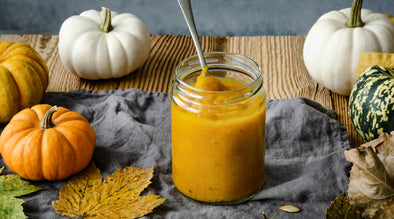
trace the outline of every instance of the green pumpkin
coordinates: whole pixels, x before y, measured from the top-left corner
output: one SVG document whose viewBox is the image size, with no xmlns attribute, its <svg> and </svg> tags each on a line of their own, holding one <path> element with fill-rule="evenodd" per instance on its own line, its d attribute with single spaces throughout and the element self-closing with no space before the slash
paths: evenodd
<svg viewBox="0 0 394 219">
<path fill-rule="evenodd" d="M 355 129 L 364 140 L 369 141 L 375 139 L 383 132 L 389 132 L 394 130 L 394 70 L 383 66 L 375 65 L 364 71 L 357 80 L 351 92 L 349 103 L 349 115 Z"/>
</svg>

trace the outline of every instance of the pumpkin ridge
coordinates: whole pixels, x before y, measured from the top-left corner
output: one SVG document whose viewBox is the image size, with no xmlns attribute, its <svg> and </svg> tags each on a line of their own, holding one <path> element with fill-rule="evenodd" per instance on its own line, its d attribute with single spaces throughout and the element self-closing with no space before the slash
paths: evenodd
<svg viewBox="0 0 394 219">
<path fill-rule="evenodd" d="M 59 124 L 54 129 L 64 137 L 64 139 L 68 142 L 70 147 L 72 148 L 73 154 L 77 154 L 75 157 L 75 159 L 81 158 L 78 155 L 80 155 L 85 158 L 87 154 L 91 158 L 93 151 L 90 155 L 87 149 L 85 148 L 89 146 L 87 145 L 83 145 L 84 150 L 83 151 L 85 152 L 81 153 L 80 141 L 76 144 L 74 144 L 69 140 L 70 135 L 68 134 L 63 133 L 66 132 L 70 132 L 73 128 L 73 132 L 79 134 L 75 134 L 79 137 L 77 138 L 83 138 L 80 136 L 84 136 L 89 143 L 94 147 L 95 147 L 95 133 L 93 137 L 91 134 L 95 132 L 94 131 L 90 126 L 91 125 L 83 125 L 86 124 L 88 123 L 81 121 L 84 123 L 76 124 L 76 126 L 72 125 L 65 125 L 63 126 Z M 87 166 L 89 162 L 85 164 L 84 163 L 83 168 Z M 69 121 L 74 123 L 74 118 L 73 121 Z M 89 159 L 85 159 L 83 160 L 87 160 Z M 78 169 L 78 167 L 75 168 Z"/>
<path fill-rule="evenodd" d="M 48 67 L 46 63 L 39 53 L 33 50 L 34 54 L 33 56 L 29 56 L 29 58 L 33 60 L 41 67 L 40 71 L 36 71 L 39 72 L 41 75 L 41 77 L 39 77 L 44 79 L 42 81 L 44 85 L 45 83 L 45 90 L 48 85 L 49 75 L 49 71 Z"/>
<path fill-rule="evenodd" d="M 351 9 L 349 8 L 345 9 L 343 9 L 338 11 L 334 11 L 336 10 L 327 13 L 327 14 L 330 13 L 332 17 L 323 17 L 326 15 L 322 15 L 321 19 L 319 17 L 319 20 L 323 20 L 329 19 L 330 20 L 334 20 L 338 22 L 339 25 L 340 23 L 342 27 L 345 28 L 347 27 L 346 24 L 348 20 L 350 17 L 350 12 L 348 16 L 348 14 L 347 9 Z M 339 18 L 338 19 L 339 13 L 341 17 Z"/>
<path fill-rule="evenodd" d="M 45 114 L 51 107 L 50 105 L 46 104 L 39 104 L 41 105 L 37 105 L 29 109 L 33 112 L 34 112 L 38 120 L 38 123 L 42 120 Z"/>
<path fill-rule="evenodd" d="M 387 39 L 383 38 L 378 38 L 384 35 L 381 34 L 382 31 L 378 32 L 373 29 L 369 29 L 371 28 L 369 27 L 376 28 L 376 26 L 379 26 L 381 30 L 382 29 L 386 30 L 386 32 L 391 32 L 392 35 L 394 35 L 394 31 L 391 31 L 390 28 L 384 25 L 380 24 L 374 24 L 374 26 L 366 25 L 362 28 L 369 31 L 374 37 L 375 43 L 377 42 L 379 45 L 378 49 L 379 48 L 381 48 L 381 51 L 366 51 L 369 52 L 377 52 L 388 53 L 391 51 L 390 48 L 384 47 L 382 46 L 382 42 L 383 42 Z M 392 23 L 394 24 L 394 22 Z M 392 26 L 394 27 L 394 25 Z"/>
<path fill-rule="evenodd" d="M 346 23 L 345 23 L 342 21 L 332 18 L 326 18 L 323 20 L 321 20 L 321 22 L 325 22 L 329 21 L 333 23 L 335 23 L 336 26 L 340 26 L 344 28 L 346 27 Z M 342 11 L 341 14 L 344 14 Z"/>
<path fill-rule="evenodd" d="M 3 147 L 8 144 L 8 142 L 10 138 L 11 137 L 7 135 L 12 135 L 14 137 L 15 137 L 14 135 L 18 135 L 20 133 L 25 134 L 30 132 L 36 129 L 36 128 L 37 127 L 33 126 L 29 128 L 18 129 L 14 129 L 16 128 L 12 127 L 11 133 L 7 133 L 10 132 L 7 130 L 8 132 L 4 132 L 4 130 L 3 129 L 4 135 L 2 133 L 1 141 L 2 139 L 2 147 Z"/>
<path fill-rule="evenodd" d="M 59 132 L 59 137 L 60 135 L 63 139 L 64 140 L 67 142 L 67 146 L 71 149 L 73 153 L 72 152 L 74 160 L 76 159 L 75 155 L 77 151 L 75 149 L 73 146 L 73 145 L 69 140 L 63 133 L 63 132 L 56 128 L 53 128 L 53 130 L 57 132 L 58 134 Z"/>
<path fill-rule="evenodd" d="M 128 56 L 129 54 L 127 52 L 127 48 L 125 48 L 125 46 L 121 39 L 116 33 L 117 32 L 113 32 L 112 37 L 116 38 L 119 45 L 120 45 L 121 51 L 123 55 L 122 54 L 123 59 L 125 62 L 127 67 L 129 67 L 131 64 L 133 62 L 128 60 L 133 60 L 132 57 Z M 111 70 L 111 77 L 115 77 L 114 73 L 117 73 Z M 108 39 L 107 41 L 107 49 L 108 47 Z M 128 33 L 128 35 L 133 35 L 129 33 Z M 129 71 L 128 73 L 130 73 Z M 112 66 L 111 67 L 112 69 Z"/>
<path fill-rule="evenodd" d="M 363 30 L 365 30 L 371 33 L 371 34 L 374 38 L 373 41 L 378 44 L 378 48 L 383 48 L 382 41 L 384 40 L 382 40 L 378 37 L 379 35 L 372 30 L 367 27 L 364 26 Z M 388 29 L 384 26 L 381 27 L 386 29 Z M 355 77 L 355 70 L 354 72 L 354 79 Z M 369 52 L 371 51 L 366 51 Z M 382 50 L 381 52 L 383 52 Z"/>
<path fill-rule="evenodd" d="M 4 160 L 8 157 L 10 157 L 14 158 L 14 159 L 6 159 L 8 160 L 7 164 L 12 171 L 16 173 L 15 168 L 20 169 L 22 169 L 20 167 L 26 166 L 25 161 L 25 159 L 20 159 L 23 155 L 26 149 L 25 144 L 26 146 L 26 142 L 29 142 L 30 136 L 31 133 L 39 131 L 33 128 L 25 130 L 19 132 L 15 134 L 13 134 L 12 138 L 17 138 L 13 144 L 7 143 L 3 145 L 7 145 L 10 149 L 11 150 L 7 151 L 6 152 L 5 158 L 3 154 L 2 155 Z M 16 156 L 18 161 L 22 161 L 22 164 L 16 163 L 15 164 L 15 153 L 19 154 L 19 156 Z M 21 175 L 23 178 L 27 178 L 27 175 L 25 171 L 23 173 L 21 172 L 17 174 Z M 10 140 L 10 137 L 5 138 Z M 31 164 L 26 164 L 29 165 Z"/>
<path fill-rule="evenodd" d="M 3 96 L 0 100 L 0 123 L 4 123 L 9 121 L 12 117 L 12 116 L 18 112 L 19 108 L 20 97 L 19 96 L 19 91 L 16 86 L 17 86 L 15 81 L 11 74 L 7 69 L 0 65 L 0 79 L 1 83 L 5 83 L 9 86 L 1 86 L 0 89 L 0 96 Z"/>
<path fill-rule="evenodd" d="M 8 154 L 9 152 L 9 150 L 6 150 L 9 148 L 8 143 L 10 140 L 14 140 L 14 141 L 18 142 L 20 140 L 15 140 L 13 139 L 17 137 L 20 135 L 24 136 L 22 135 L 31 131 L 27 130 L 24 130 L 19 132 L 15 134 L 13 129 L 11 132 L 7 130 L 2 132 L 0 142 L 1 143 L 0 147 L 0 151 L 4 159 L 4 154 Z M 22 134 L 18 134 L 21 132 L 22 132 Z M 17 135 L 19 135 L 18 136 L 14 136 Z M 10 137 L 12 136 L 13 138 Z M 12 153 L 12 150 L 11 151 Z"/>
<path fill-rule="evenodd" d="M 39 141 L 41 146 L 42 142 L 44 130 L 39 129 L 35 128 L 36 129 L 31 130 L 27 137 L 32 138 L 33 138 L 32 136 L 38 137 L 40 138 L 39 140 L 35 139 L 38 143 Z M 37 175 L 41 175 L 42 177 L 42 168 L 37 168 L 33 167 L 33 170 L 35 171 L 26 171 L 25 175 L 26 175 L 28 179 L 32 179 L 32 177 L 36 178 Z M 38 161 L 39 159 L 38 163 L 42 165 L 42 148 L 43 147 L 39 146 L 34 148 L 38 149 L 37 154 L 39 156 Z M 29 164 L 27 164 L 28 167 L 32 167 L 30 166 L 34 164 L 31 164 L 29 161 Z M 36 132 L 38 133 L 34 135 L 34 132 Z"/>
<path fill-rule="evenodd" d="M 88 121 L 80 120 L 82 124 L 73 124 L 71 125 L 68 123 L 75 122 L 75 119 L 73 119 L 73 121 L 58 123 L 60 124 L 56 124 L 56 130 L 61 133 L 63 134 L 63 132 L 58 129 L 63 128 L 73 128 L 79 131 L 80 132 L 84 133 L 92 144 L 95 145 L 96 142 L 95 137 L 95 133 L 92 138 L 91 134 L 95 131 L 90 127 L 92 126 L 83 125 Z M 92 130 L 93 130 L 93 132 L 91 133 L 89 132 Z M 87 128 L 89 131 L 86 131 Z M 82 129 L 81 127 L 82 125 Z"/>
<path fill-rule="evenodd" d="M 5 59 L 3 58 L 5 53 L 9 47 L 9 46 L 13 44 L 13 42 L 8 41 L 4 41 L 0 43 L 0 64 L 2 61 L 3 60 Z"/>
<path fill-rule="evenodd" d="M 18 61 L 26 62 L 34 69 L 34 73 L 36 73 L 40 79 L 41 82 L 44 88 L 46 89 L 48 85 L 48 79 L 49 77 L 47 73 L 46 68 L 43 67 L 42 64 L 35 59 L 34 58 L 25 56 L 21 54 L 17 55 L 16 55 L 8 59 L 20 60 Z"/>
<path fill-rule="evenodd" d="M 109 39 L 108 41 L 109 35 L 107 34 L 105 34 L 99 38 L 97 42 L 95 50 L 100 52 L 96 53 L 95 60 L 96 63 L 100 63 L 101 56 L 100 51 L 104 53 L 108 56 L 110 61 L 107 62 L 107 70 L 110 72 L 102 71 L 98 65 L 97 64 L 95 71 L 95 72 L 99 72 L 99 76 L 102 77 L 102 75 L 100 75 L 100 71 L 104 76 L 108 74 L 109 74 L 113 75 L 114 71 L 113 73 L 112 57 L 110 54 L 110 44 Z M 105 48 L 101 48 L 102 45 L 105 45 Z M 113 35 L 112 33 L 111 36 Z M 102 44 L 100 43 L 103 42 Z"/>
<path fill-rule="evenodd" d="M 73 118 L 72 117 L 73 121 L 61 121 L 61 122 L 54 120 L 52 121 L 55 123 L 56 127 L 65 127 L 70 126 L 70 122 L 71 124 L 71 126 L 77 128 L 81 125 L 85 125 L 83 124 L 87 122 L 88 121 L 81 118 Z M 77 122 L 80 122 L 79 126 L 73 124 Z"/>
<path fill-rule="evenodd" d="M 8 56 L 10 52 L 11 53 L 14 50 L 18 48 L 19 46 L 24 47 L 23 45 L 20 45 L 20 43 L 15 43 L 7 41 L 6 40 L 7 46 L 6 44 L 6 49 L 3 50 L 2 56 L 6 58 L 3 59 L 7 59 L 7 54 Z"/>
<path fill-rule="evenodd" d="M 3 52 L 3 57 L 4 59 L 8 59 L 15 55 L 19 54 L 24 55 L 36 55 L 31 53 L 34 53 L 34 51 L 28 44 L 24 43 L 12 43 L 14 44 L 10 44 L 8 48 Z"/>
<path fill-rule="evenodd" d="M 43 163 L 42 161 L 43 178 L 48 180 L 52 180 L 60 178 L 64 178 L 68 173 L 66 172 L 70 172 L 74 174 L 78 167 L 74 165 L 70 165 L 64 166 L 55 165 L 57 168 L 53 168 L 54 164 L 65 164 L 66 161 L 68 165 L 69 162 L 73 163 L 77 162 L 74 148 L 70 147 L 70 142 L 64 136 L 64 135 L 56 130 L 56 128 L 53 128 L 44 130 L 43 134 L 42 143 L 42 157 Z M 61 150 L 62 151 L 57 150 L 55 154 L 51 153 L 53 152 L 54 143 L 58 145 L 58 142 L 62 142 L 62 144 L 56 146 L 63 148 L 67 147 L 67 148 L 71 149 L 65 153 L 65 149 Z"/>
<path fill-rule="evenodd" d="M 56 117 L 54 114 L 53 118 L 53 122 L 59 125 L 60 125 L 63 123 L 68 122 L 72 117 L 72 120 L 76 120 L 84 122 L 88 122 L 87 119 L 80 114 L 76 112 L 72 111 L 61 111 L 65 108 L 61 107 L 58 107 L 58 111 Z"/>
<path fill-rule="evenodd" d="M 20 109 L 32 106 L 33 105 L 41 100 L 43 92 L 43 86 L 41 83 L 37 83 L 37 81 L 41 81 L 38 75 L 30 73 L 34 70 L 31 66 L 23 64 L 25 63 L 23 61 L 9 59 L 3 63 L 2 62 L 2 66 L 6 68 L 12 75 L 16 83 L 19 92 L 20 98 Z"/>
<path fill-rule="evenodd" d="M 70 54 L 69 54 L 71 57 L 72 63 L 78 63 L 80 55 L 80 52 L 78 47 L 72 47 L 68 48 Z M 69 70 L 70 71 L 77 74 L 79 77 L 81 73 L 85 73 L 86 71 L 85 67 L 80 67 L 80 65 L 76 66 L 77 65 L 65 65 L 68 66 Z M 83 41 L 85 37 L 85 35 L 88 37 L 92 34 L 96 32 L 97 31 L 85 31 L 87 32 L 82 32 L 78 37 L 74 37 L 73 42 L 74 44 L 78 44 L 79 41 Z"/>
<path fill-rule="evenodd" d="M 370 14 L 364 17 L 365 22 L 365 26 L 376 25 L 388 27 L 393 26 L 394 22 L 390 23 L 391 22 L 385 23 L 387 22 L 382 22 L 382 20 L 388 20 L 385 18 L 391 19 L 386 16 L 387 15 L 382 14 L 378 14 L 374 13 L 376 14 Z M 379 16 L 379 19 L 377 19 L 377 16 Z"/>
</svg>

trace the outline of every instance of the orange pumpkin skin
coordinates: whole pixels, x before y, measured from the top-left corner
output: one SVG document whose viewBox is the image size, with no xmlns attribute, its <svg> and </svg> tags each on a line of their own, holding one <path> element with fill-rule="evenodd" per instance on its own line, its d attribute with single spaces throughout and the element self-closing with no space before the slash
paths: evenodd
<svg viewBox="0 0 394 219">
<path fill-rule="evenodd" d="M 47 88 L 48 84 L 49 72 L 46 63 L 38 53 L 26 43 L 17 43 L 6 41 L 0 42 L 0 119 L 0 123 L 7 123 L 16 113 L 25 108 L 30 107 L 40 102 Z"/>
<path fill-rule="evenodd" d="M 58 107 L 57 112 L 54 112 L 52 118 L 46 120 L 44 116 L 51 106 L 46 104 L 39 104 L 21 111 L 15 115 L 4 129 L 0 137 L 0 152 L 6 164 L 11 170 L 25 179 L 37 181 L 48 180 L 61 180 L 79 172 L 85 168 L 91 161 L 96 142 L 96 136 L 95 132 L 86 119 L 78 113 L 74 112 L 62 107 Z M 52 121 L 53 127 L 45 128 L 40 127 L 43 121 Z"/>
</svg>

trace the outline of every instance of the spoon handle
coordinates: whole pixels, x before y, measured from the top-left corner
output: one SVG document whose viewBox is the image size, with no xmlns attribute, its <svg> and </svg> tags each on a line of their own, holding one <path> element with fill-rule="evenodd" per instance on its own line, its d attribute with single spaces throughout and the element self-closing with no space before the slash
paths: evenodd
<svg viewBox="0 0 394 219">
<path fill-rule="evenodd" d="M 189 29 L 194 43 L 196 48 L 198 57 L 199 57 L 200 63 L 202 67 L 206 66 L 206 63 L 201 47 L 198 37 L 197 31 L 195 25 L 194 19 L 190 2 L 190 0 L 178 0 L 179 6 L 180 4 L 181 9 L 186 21 L 187 25 Z"/>
</svg>

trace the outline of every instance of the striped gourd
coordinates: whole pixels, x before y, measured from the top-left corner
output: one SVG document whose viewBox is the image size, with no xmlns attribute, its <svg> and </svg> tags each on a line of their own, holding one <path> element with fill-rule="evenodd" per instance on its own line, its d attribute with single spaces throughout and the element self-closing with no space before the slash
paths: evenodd
<svg viewBox="0 0 394 219">
<path fill-rule="evenodd" d="M 354 127 L 356 130 L 364 140 L 369 141 L 378 137 L 380 133 L 394 131 L 394 70 L 383 66 L 375 65 L 364 71 L 359 77 L 352 90 L 349 101 L 349 115 Z"/>
</svg>

